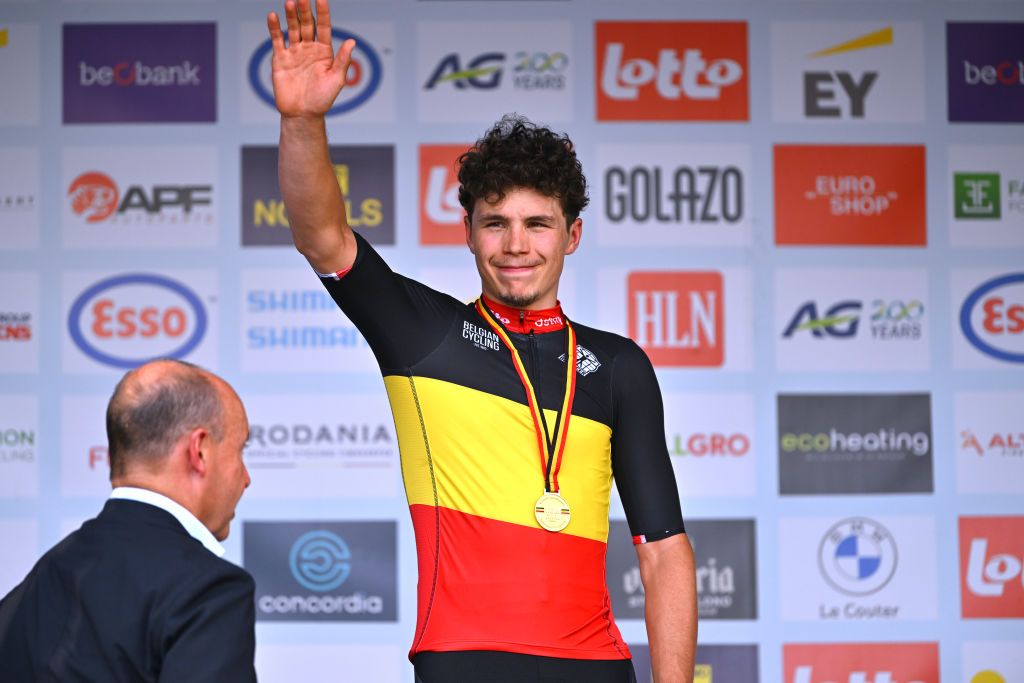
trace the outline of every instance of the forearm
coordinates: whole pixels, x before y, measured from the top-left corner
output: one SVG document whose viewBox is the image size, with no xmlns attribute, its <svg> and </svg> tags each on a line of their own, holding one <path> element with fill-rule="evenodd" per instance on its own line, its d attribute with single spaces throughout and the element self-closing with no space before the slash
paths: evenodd
<svg viewBox="0 0 1024 683">
<path fill-rule="evenodd" d="M 697 613 L 694 563 L 692 550 L 686 535 L 676 535 L 663 540 L 637 546 L 642 580 L 646 594 L 645 614 L 655 683 L 692 683 L 697 635 Z"/>
<path fill-rule="evenodd" d="M 295 246 L 320 272 L 330 272 L 350 266 L 355 256 L 355 243 L 347 221 L 344 200 L 330 159 L 324 119 L 320 117 L 282 117 L 279 150 L 279 181 Z"/>
</svg>

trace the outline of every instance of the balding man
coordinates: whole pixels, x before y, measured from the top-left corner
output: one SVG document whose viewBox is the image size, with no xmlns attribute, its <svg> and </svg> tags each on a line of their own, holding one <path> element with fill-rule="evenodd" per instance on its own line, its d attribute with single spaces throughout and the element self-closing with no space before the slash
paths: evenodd
<svg viewBox="0 0 1024 683">
<path fill-rule="evenodd" d="M 0 679 L 7 681 L 186 681 L 190 683 L 254 681 L 254 582 L 248 572 L 221 558 L 236 504 L 250 481 L 241 454 L 248 435 L 248 421 L 240 399 L 227 383 L 207 371 L 183 362 L 160 359 L 128 372 L 115 388 L 106 415 L 113 492 L 102 511 L 44 555 L 21 584 L 0 602 Z"/>
</svg>

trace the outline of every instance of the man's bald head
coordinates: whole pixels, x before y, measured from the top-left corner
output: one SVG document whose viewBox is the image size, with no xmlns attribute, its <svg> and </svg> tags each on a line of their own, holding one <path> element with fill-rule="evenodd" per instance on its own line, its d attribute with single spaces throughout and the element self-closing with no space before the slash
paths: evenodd
<svg viewBox="0 0 1024 683">
<path fill-rule="evenodd" d="M 193 429 L 200 427 L 206 428 L 217 441 L 224 434 L 224 392 L 234 396 L 227 384 L 207 371 L 186 362 L 168 359 L 150 362 L 126 373 L 116 387 L 107 408 L 106 421 L 111 479 L 124 475 L 131 469 L 140 466 L 146 469 L 156 468 L 178 440 Z"/>
</svg>

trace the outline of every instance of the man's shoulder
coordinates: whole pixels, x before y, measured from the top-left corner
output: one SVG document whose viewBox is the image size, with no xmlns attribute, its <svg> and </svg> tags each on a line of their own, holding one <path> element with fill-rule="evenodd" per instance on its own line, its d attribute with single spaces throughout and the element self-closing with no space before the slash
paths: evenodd
<svg viewBox="0 0 1024 683">
<path fill-rule="evenodd" d="M 572 325 L 576 332 L 578 344 L 585 346 L 589 344 L 594 347 L 591 351 L 595 353 L 599 350 L 611 359 L 623 355 L 633 355 L 638 354 L 645 355 L 642 349 L 629 337 L 613 332 L 581 324 L 573 321 Z"/>
</svg>

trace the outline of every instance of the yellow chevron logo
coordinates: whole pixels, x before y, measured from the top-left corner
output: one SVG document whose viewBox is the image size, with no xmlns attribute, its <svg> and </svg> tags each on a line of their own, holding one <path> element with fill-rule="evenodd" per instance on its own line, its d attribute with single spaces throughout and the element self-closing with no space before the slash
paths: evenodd
<svg viewBox="0 0 1024 683">
<path fill-rule="evenodd" d="M 7 47 L 9 40 L 9 29 L 5 28 L 0 30 L 0 48 Z"/>
<path fill-rule="evenodd" d="M 888 45 L 893 45 L 893 28 L 890 26 L 885 28 L 821 50 L 811 54 L 812 58 L 827 56 Z"/>
</svg>

